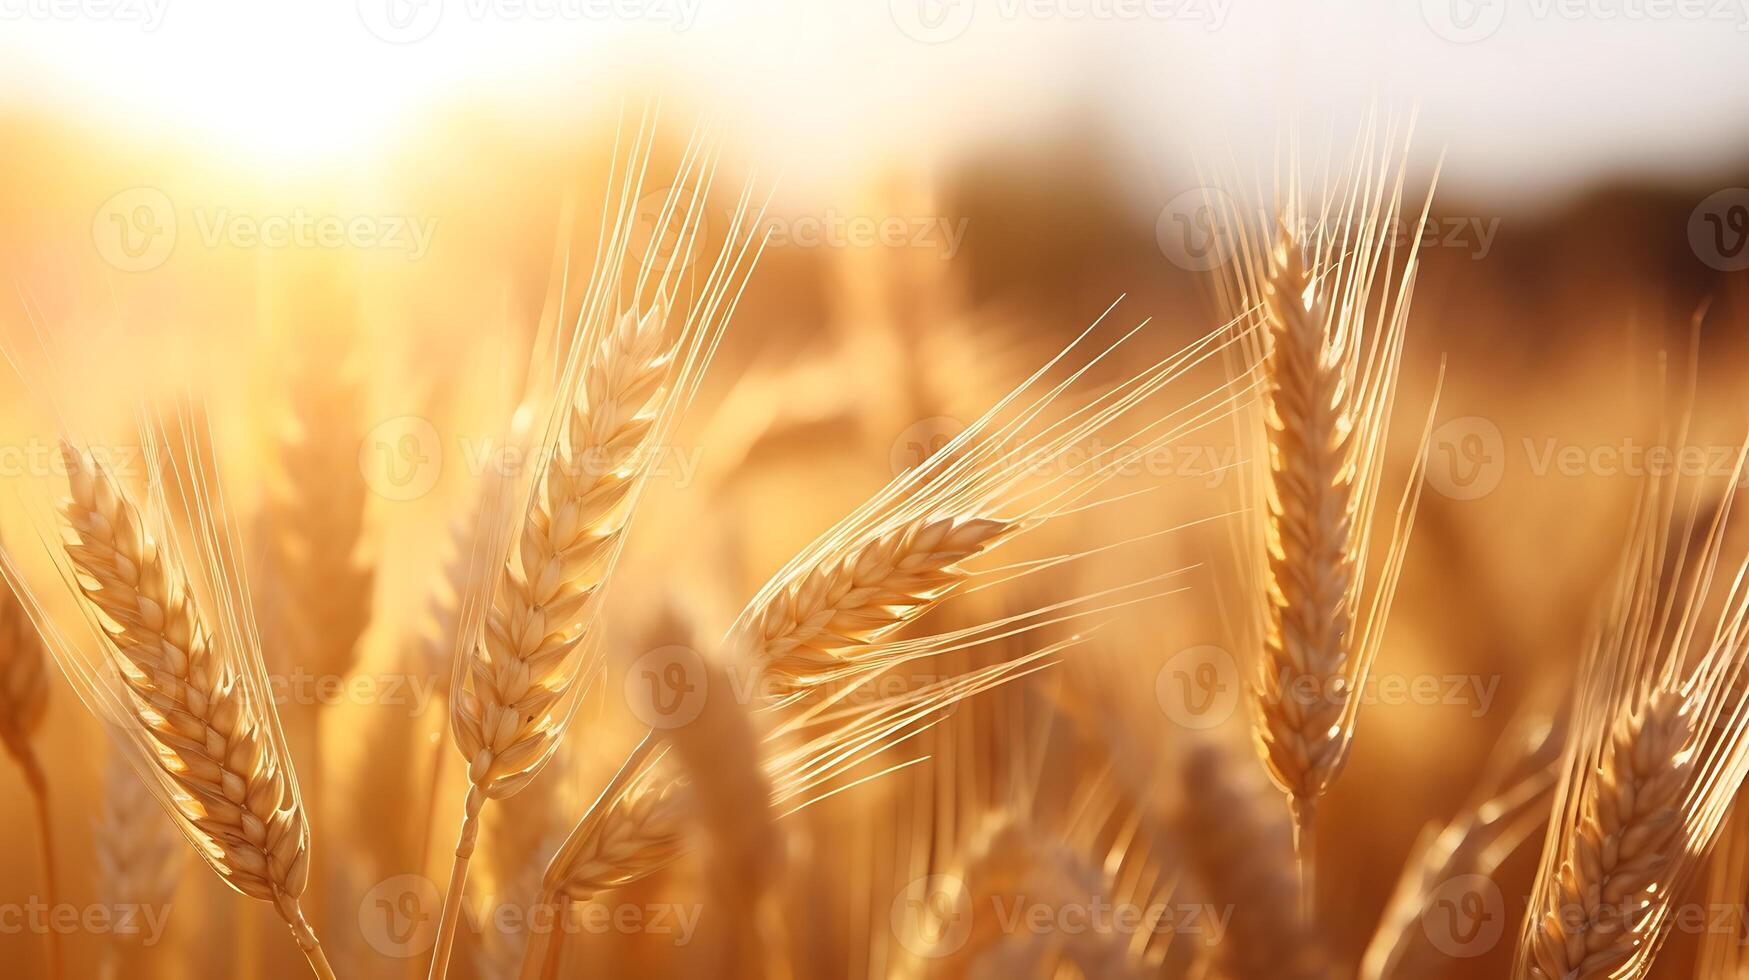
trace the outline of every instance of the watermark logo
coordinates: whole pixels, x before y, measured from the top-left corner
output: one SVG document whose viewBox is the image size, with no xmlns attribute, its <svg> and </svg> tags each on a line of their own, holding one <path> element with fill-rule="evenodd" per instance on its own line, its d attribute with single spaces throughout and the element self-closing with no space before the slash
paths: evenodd
<svg viewBox="0 0 1749 980">
<path fill-rule="evenodd" d="M 889 6 L 892 19 L 900 31 L 912 39 L 925 44 L 938 44 L 953 40 L 964 34 L 971 25 L 975 15 L 975 0 L 890 0 Z"/>
<path fill-rule="evenodd" d="M 1506 467 L 1506 451 L 1501 430 L 1492 420 L 1479 416 L 1465 416 L 1447 421 L 1434 430 L 1427 449 L 1426 480 L 1437 492 L 1450 499 L 1464 501 L 1479 499 L 1493 492 L 1502 480 Z"/>
<path fill-rule="evenodd" d="M 952 261 L 962 248 L 970 225 L 970 217 L 955 218 L 939 215 L 849 214 L 828 208 L 817 214 L 784 215 L 768 214 L 761 219 L 760 228 L 767 249 L 800 248 L 906 249 L 932 251 L 944 261 Z"/>
<path fill-rule="evenodd" d="M 1735 187 L 1718 191 L 1701 201 L 1690 216 L 1687 229 L 1691 249 L 1700 260 L 1715 270 L 1733 272 L 1749 268 L 1749 188 Z"/>
<path fill-rule="evenodd" d="M 371 491 L 388 500 L 402 502 L 419 499 L 436 487 L 442 472 L 443 454 L 440 436 L 434 425 L 425 418 L 409 415 L 388 419 L 372 427 L 361 442 L 358 453 L 358 465 L 366 485 Z"/>
<path fill-rule="evenodd" d="M 33 895 L 25 902 L 0 903 L 0 936 L 25 934 L 70 936 L 78 934 L 126 937 L 144 947 L 156 946 L 163 938 L 172 906 L 136 903 L 97 903 L 78 905 L 64 902 L 52 905 Z"/>
<path fill-rule="evenodd" d="M 636 204 L 628 237 L 628 248 L 645 270 L 659 274 L 679 273 L 690 267 L 702 252 L 708 224 L 703 208 L 697 206 L 691 193 L 677 193 L 675 188 L 665 188 L 645 194 Z M 692 219 L 688 228 L 689 205 Z"/>
<path fill-rule="evenodd" d="M 444 10 L 443 0 L 358 0 L 357 9 L 359 18 L 369 32 L 383 41 L 395 44 L 410 44 L 424 39 L 432 34 L 442 21 Z"/>
<path fill-rule="evenodd" d="M 690 647 L 671 645 L 649 650 L 631 664 L 624 681 L 624 690 L 628 706 L 637 718 L 653 729 L 670 730 L 692 723 L 702 713 L 709 695 L 708 674 L 702 656 Z"/>
<path fill-rule="evenodd" d="M 437 921 L 442 899 L 435 884 L 423 875 L 405 874 L 386 879 L 369 890 L 360 902 L 357 915 L 361 933 L 370 947 L 381 955 L 402 959 L 423 955 L 434 946 Z"/>
<path fill-rule="evenodd" d="M 965 424 L 956 418 L 945 416 L 935 416 L 922 419 L 906 427 L 892 443 L 889 456 L 892 475 L 897 476 L 922 464 L 966 429 Z"/>
<path fill-rule="evenodd" d="M 126 272 L 145 272 L 158 268 L 170 258 L 177 241 L 177 216 L 170 197 L 158 188 L 136 187 L 116 193 L 99 207 L 92 223 L 92 238 L 99 255 L 114 268 Z"/>
<path fill-rule="evenodd" d="M 1422 918 L 1422 927 L 1430 944 L 1445 955 L 1456 958 L 1469 958 L 1485 954 L 1495 948 L 1503 934 L 1506 917 L 1503 895 L 1497 885 L 1487 875 L 1469 874 L 1454 877 L 1442 883 L 1429 895 Z"/>
<path fill-rule="evenodd" d="M 162 24 L 169 4 L 168 0 L 0 0 L 0 22 L 32 20 L 41 21 L 99 21 L 124 24 L 138 24 L 143 32 L 153 32 Z"/>
<path fill-rule="evenodd" d="M 1239 704 L 1242 688 L 1237 662 L 1231 654 L 1219 646 L 1202 645 L 1183 650 L 1171 657 L 1155 676 L 1155 697 L 1162 711 L 1176 724 L 1192 730 L 1206 730 L 1222 724 L 1232 717 Z"/>
<path fill-rule="evenodd" d="M 1501 27 L 1506 17 L 1507 0 L 1421 0 L 1422 15 L 1429 27 L 1441 38 L 1456 43 L 1474 43 L 1490 37 Z"/>
<path fill-rule="evenodd" d="M 914 955 L 929 958 L 948 956 L 959 951 L 969 939 L 973 926 L 972 898 L 965 882 L 957 876 L 949 874 L 935 874 L 913 880 L 893 900 L 890 910 L 890 923 L 895 937 L 902 947 Z"/>
<path fill-rule="evenodd" d="M 1172 198 L 1158 214 L 1155 225 L 1156 241 L 1163 254 L 1177 267 L 1194 272 L 1205 272 L 1221 267 L 1235 252 L 1227 219 L 1240 212 L 1230 195 L 1218 188 L 1198 187 L 1183 192 Z"/>
</svg>

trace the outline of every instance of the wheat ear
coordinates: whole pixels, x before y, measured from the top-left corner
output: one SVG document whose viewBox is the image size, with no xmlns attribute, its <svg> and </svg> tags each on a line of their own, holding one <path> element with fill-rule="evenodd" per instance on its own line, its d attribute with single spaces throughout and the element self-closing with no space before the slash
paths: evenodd
<svg viewBox="0 0 1749 980">
<path fill-rule="evenodd" d="M 1393 237 L 1402 222 L 1402 168 L 1374 155 L 1374 133 L 1370 123 L 1347 174 L 1326 191 L 1318 209 L 1306 210 L 1296 176 L 1279 211 L 1279 228 L 1262 232 L 1247 227 L 1245 215 L 1229 215 L 1240 248 L 1229 279 L 1222 279 L 1224 300 L 1236 316 L 1256 318 L 1264 328 L 1245 343 L 1258 391 L 1267 461 L 1254 494 L 1262 501 L 1260 533 L 1241 550 L 1258 583 L 1257 662 L 1250 689 L 1258 753 L 1292 808 L 1308 917 L 1315 901 L 1315 807 L 1346 761 L 1360 705 L 1357 697 L 1380 647 L 1417 502 L 1425 452 L 1418 453 L 1406 482 L 1382 568 L 1369 571 L 1368 561 L 1412 286 L 1418 271 L 1418 241 L 1399 264 Z"/>
<path fill-rule="evenodd" d="M 1693 721 L 1679 692 L 1661 691 L 1616 726 L 1594 781 L 1595 791 L 1584 797 L 1579 825 L 1572 830 L 1570 859 L 1560 867 L 1550 896 L 1554 904 L 1538 910 L 1540 924 L 1533 952 L 1532 974 L 1550 978 L 1608 977 L 1634 954 L 1640 929 L 1656 910 L 1644 897 L 1665 883 L 1677 855 L 1685 849 L 1683 807 L 1689 768 L 1686 751 L 1694 735 Z"/>
<path fill-rule="evenodd" d="M 249 697 L 232 661 L 215 651 L 212 635 L 195 607 L 187 576 L 174 553 L 160 546 L 132 504 L 92 455 L 61 445 L 70 493 L 62 511 L 72 534 L 65 549 L 82 597 L 100 618 L 114 668 L 126 688 L 129 720 L 150 750 L 153 775 L 170 794 L 177 821 L 224 880 L 245 895 L 274 904 L 318 978 L 334 975 L 299 905 L 309 874 L 309 840 L 305 817 L 282 747 L 272 735 L 271 707 Z"/>
<path fill-rule="evenodd" d="M 1749 559 L 1723 560 L 1728 525 L 1748 446 L 1739 450 L 1737 467 L 1714 509 L 1700 480 L 1687 498 L 1678 478 L 1653 475 L 1647 480 L 1607 617 L 1582 663 L 1574 710 L 1574 727 L 1527 916 L 1518 942 L 1515 976 L 1543 980 L 1602 977 L 1644 978 L 1670 932 L 1672 906 L 1707 857 L 1749 768 Z"/>
<path fill-rule="evenodd" d="M 625 314 L 591 354 L 564 423 L 562 452 L 545 468 L 522 526 L 516 548 L 500 571 L 481 641 L 471 654 L 451 700 L 451 729 L 466 761 L 469 785 L 448 895 L 457 903 L 477 837 L 480 814 L 487 800 L 509 797 L 532 780 L 557 747 L 574 702 L 570 695 L 589 670 L 583 645 L 594 601 L 623 540 L 633 495 L 647 469 L 674 350 L 664 339 L 665 303 L 640 316 Z M 442 977 L 459 906 L 447 900 L 431 975 Z"/>
<path fill-rule="evenodd" d="M 59 890 L 54 844 L 53 822 L 49 811 L 47 779 L 31 743 L 46 714 L 48 690 L 43 645 L 16 597 L 9 588 L 0 595 L 0 742 L 20 767 L 33 798 L 38 826 L 45 901 L 53 908 L 58 902 Z M 65 976 L 64 955 L 60 934 L 51 928 L 46 934 L 50 975 L 57 978 Z"/>
<path fill-rule="evenodd" d="M 919 517 L 855 542 L 783 587 L 757 608 L 751 630 L 752 651 L 770 676 L 794 687 L 816 683 L 846 665 L 848 653 L 866 648 L 922 615 L 969 576 L 962 563 L 993 547 L 1020 528 L 1019 522 L 990 517 Z"/>
</svg>

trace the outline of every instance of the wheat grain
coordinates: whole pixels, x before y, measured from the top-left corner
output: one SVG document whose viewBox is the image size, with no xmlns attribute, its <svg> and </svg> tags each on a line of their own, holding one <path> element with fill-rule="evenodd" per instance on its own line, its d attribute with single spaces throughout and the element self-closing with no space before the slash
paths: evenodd
<svg viewBox="0 0 1749 980">
<path fill-rule="evenodd" d="M 65 548 L 83 598 L 101 620 L 113 666 L 126 688 L 129 719 L 150 749 L 155 778 L 170 795 L 178 823 L 225 882 L 249 897 L 272 903 L 319 976 L 331 976 L 324 954 L 299 905 L 309 874 L 309 835 L 283 747 L 270 735 L 272 708 L 247 696 L 233 660 L 220 654 L 194 603 L 186 575 L 173 554 L 164 549 L 101 465 L 91 455 L 62 444 L 70 494 L 62 508 L 72 535 Z"/>
</svg>

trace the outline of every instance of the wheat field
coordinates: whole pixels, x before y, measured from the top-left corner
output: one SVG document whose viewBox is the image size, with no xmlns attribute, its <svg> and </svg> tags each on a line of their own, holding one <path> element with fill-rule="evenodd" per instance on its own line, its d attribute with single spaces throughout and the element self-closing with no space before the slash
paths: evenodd
<svg viewBox="0 0 1749 980">
<path fill-rule="evenodd" d="M 623 72 L 612 97 L 514 115 L 461 99 L 342 165 L 231 157 L 54 112 L 1 110 L 0 256 L 15 284 L 0 311 L 0 837 L 0 974 L 24 978 L 698 978 L 702 980 L 1749 978 L 1749 542 L 1734 496 L 1749 478 L 1749 194 L 1741 167 L 1678 180 L 1617 173 L 1535 201 L 1487 193 L 1462 137 L 1426 124 L 1411 100 L 1347 98 L 1325 115 L 1230 117 L 1165 178 L 1135 181 L 1135 144 L 1076 113 L 958 154 L 862 157 L 831 182 L 772 143 L 768 122 Z"/>
</svg>

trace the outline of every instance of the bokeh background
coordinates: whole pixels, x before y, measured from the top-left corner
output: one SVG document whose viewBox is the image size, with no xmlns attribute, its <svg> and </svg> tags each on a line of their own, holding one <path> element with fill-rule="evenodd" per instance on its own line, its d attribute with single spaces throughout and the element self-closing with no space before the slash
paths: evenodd
<svg viewBox="0 0 1749 980">
<path fill-rule="evenodd" d="M 1418 427 L 1444 365 L 1423 503 L 1380 670 L 1480 683 L 1488 697 L 1369 706 L 1349 766 L 1324 806 L 1320 929 L 1330 954 L 1353 969 L 1419 833 L 1461 807 L 1498 735 L 1521 713 L 1558 707 L 1620 545 L 1646 447 L 1692 387 L 1700 442 L 1726 453 L 1741 438 L 1749 278 L 1749 10 L 1735 4 L 1429 2 L 1300 4 L 1262 0 L 876 0 L 872 2 L 388 0 L 281 5 L 165 0 L 0 1 L 0 258 L 10 283 L 0 309 L 9 336 L 45 330 L 77 371 L 25 364 L 7 390 L 10 481 L 43 478 L 41 392 L 74 401 L 148 378 L 197 379 L 208 395 L 268 607 L 296 605 L 304 644 L 333 646 L 367 692 L 289 705 L 305 783 L 319 785 L 318 852 L 330 834 L 323 914 L 343 975 L 386 976 L 422 965 L 368 925 L 379 882 L 402 873 L 438 874 L 459 802 L 441 705 L 392 700 L 370 685 L 434 675 L 406 668 L 432 640 L 453 524 L 472 507 L 466 452 L 531 337 L 567 242 L 583 259 L 614 136 L 656 117 L 668 152 L 705 127 L 721 148 L 722 185 L 769 192 L 771 240 L 686 427 L 698 471 L 654 487 L 623 571 L 610 642 L 630 658 L 682 618 L 691 637 L 711 637 L 788 557 L 992 401 L 1122 296 L 1120 317 L 1150 320 L 1149 351 L 1189 342 L 1221 324 L 1204 208 L 1213 172 L 1270 173 L 1280 159 L 1343 153 L 1369 118 L 1414 123 L 1405 196 L 1417 204 L 1439 169 L 1404 365 L 1403 425 Z M 97 933 L 69 936 L 74 976 L 118 966 L 152 975 L 296 975 L 279 931 L 191 866 L 176 884 L 167 938 L 144 953 Z M 1225 536 L 1183 534 L 1160 548 L 1200 567 L 1191 590 L 1105 633 L 1085 673 L 1147 687 L 1176 652 L 1224 640 L 1216 599 L 1231 561 Z M 103 739 L 66 685 L 54 676 L 43 750 L 52 762 L 64 901 L 100 900 L 93 841 L 107 794 Z M 884 900 L 800 902 L 789 930 L 820 937 L 794 958 L 801 976 L 885 975 L 850 953 L 884 925 Z M 590 946 L 595 976 L 705 976 L 726 939 L 707 921 L 700 943 L 653 951 L 616 936 Z M 553 793 L 589 799 L 633 737 L 609 682 Z M 1154 528 L 1223 511 L 1231 483 L 1179 477 L 1121 528 Z M 831 865 L 833 842 L 909 798 L 899 782 L 822 807 L 810 860 Z M 1160 712 L 1131 731 L 1167 798 L 1183 792 L 1178 742 L 1207 738 Z M 1503 871 L 1507 938 L 1453 975 L 1501 975 L 1536 857 L 1536 836 Z M 0 836 L 23 844 L 36 834 L 22 779 L 0 765 Z M 431 426 L 446 464 L 403 481 L 397 447 L 411 420 Z M 23 902 L 39 880 L 33 847 L 0 851 L 0 902 Z M 43 976 L 41 937 L 0 930 L 9 975 Z M 489 939 L 467 937 L 457 971 L 491 976 Z M 1688 976 L 1691 934 L 1675 939 L 1659 975 Z M 276 520 L 315 544 L 316 558 L 276 538 Z M 684 867 L 649 894 L 697 886 Z M 28 539 L 29 521 L 7 518 L 7 539 Z"/>
</svg>

